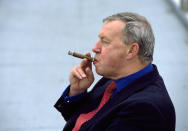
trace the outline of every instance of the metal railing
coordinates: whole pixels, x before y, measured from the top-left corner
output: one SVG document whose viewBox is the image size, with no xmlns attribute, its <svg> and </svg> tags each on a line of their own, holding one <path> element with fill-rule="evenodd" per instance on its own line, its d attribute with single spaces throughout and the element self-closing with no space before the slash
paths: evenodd
<svg viewBox="0 0 188 131">
<path fill-rule="evenodd" d="M 188 0 L 180 0 L 180 7 L 176 4 L 174 0 L 167 0 L 168 4 L 169 3 L 176 14 L 177 16 L 185 27 L 188 32 L 188 18 L 186 17 L 186 13 L 188 13 L 187 9 L 188 11 Z"/>
<path fill-rule="evenodd" d="M 180 3 L 180 4 L 182 11 L 185 11 L 183 12 L 188 13 L 188 0 L 181 0 Z"/>
</svg>

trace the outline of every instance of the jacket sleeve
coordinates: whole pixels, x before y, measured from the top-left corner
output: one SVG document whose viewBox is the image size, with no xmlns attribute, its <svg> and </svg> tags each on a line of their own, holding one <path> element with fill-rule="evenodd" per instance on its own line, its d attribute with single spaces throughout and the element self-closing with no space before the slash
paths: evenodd
<svg viewBox="0 0 188 131">
<path fill-rule="evenodd" d="M 87 111 L 91 109 L 96 106 L 96 105 L 92 103 L 98 103 L 98 100 L 94 99 L 96 98 L 94 97 L 101 98 L 96 96 L 99 95 L 98 91 L 95 91 L 96 90 L 101 90 L 101 87 L 105 85 L 104 84 L 108 81 L 109 81 L 109 79 L 103 78 L 101 78 L 97 83 L 92 90 L 93 91 L 91 91 L 87 93 L 80 99 L 76 101 L 69 102 L 64 99 L 66 98 L 60 97 L 54 106 L 62 115 L 67 122 L 71 117 L 76 117 L 81 113 L 85 111 Z M 88 105 L 92 104 L 91 106 Z M 100 88 L 97 88 L 98 87 Z M 102 91 L 99 91 L 100 92 Z"/>
<path fill-rule="evenodd" d="M 67 122 L 70 118 L 70 117 L 74 115 L 80 107 L 83 107 L 81 106 L 85 103 L 85 99 L 87 96 L 87 95 L 85 96 L 84 97 L 77 101 L 71 102 L 67 102 L 66 99 L 65 101 L 63 97 L 60 97 L 57 102 L 56 102 L 54 106 L 62 115 Z"/>
</svg>

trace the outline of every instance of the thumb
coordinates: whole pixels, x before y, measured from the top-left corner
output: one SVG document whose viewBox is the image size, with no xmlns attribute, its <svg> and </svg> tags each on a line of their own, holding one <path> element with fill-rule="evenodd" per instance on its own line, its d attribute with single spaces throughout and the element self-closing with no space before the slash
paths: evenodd
<svg viewBox="0 0 188 131">
<path fill-rule="evenodd" d="M 87 65 L 92 71 L 92 62 L 91 61 L 87 61 Z M 91 56 L 90 52 L 88 52 L 84 55 L 91 57 Z"/>
<path fill-rule="evenodd" d="M 90 67 L 87 67 L 85 71 L 86 71 L 86 75 L 89 81 L 92 82 L 94 81 L 94 75 Z"/>
</svg>

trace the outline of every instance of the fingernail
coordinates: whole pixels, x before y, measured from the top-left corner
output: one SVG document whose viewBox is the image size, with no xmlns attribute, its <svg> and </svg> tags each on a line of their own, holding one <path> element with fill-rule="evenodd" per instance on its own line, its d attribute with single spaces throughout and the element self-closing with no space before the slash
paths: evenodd
<svg viewBox="0 0 188 131">
<path fill-rule="evenodd" d="M 85 74 L 81 74 L 83 75 L 81 76 L 85 78 L 87 76 Z"/>
<path fill-rule="evenodd" d="M 80 80 L 82 79 L 82 76 L 79 76 Z"/>
</svg>

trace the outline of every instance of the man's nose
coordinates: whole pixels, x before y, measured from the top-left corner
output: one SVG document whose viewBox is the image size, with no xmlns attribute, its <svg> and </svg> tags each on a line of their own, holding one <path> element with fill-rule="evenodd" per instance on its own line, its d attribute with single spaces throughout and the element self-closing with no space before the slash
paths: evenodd
<svg viewBox="0 0 188 131">
<path fill-rule="evenodd" d="M 98 53 L 99 53 L 101 49 L 99 40 L 94 46 L 92 49 L 93 52 Z"/>
</svg>

